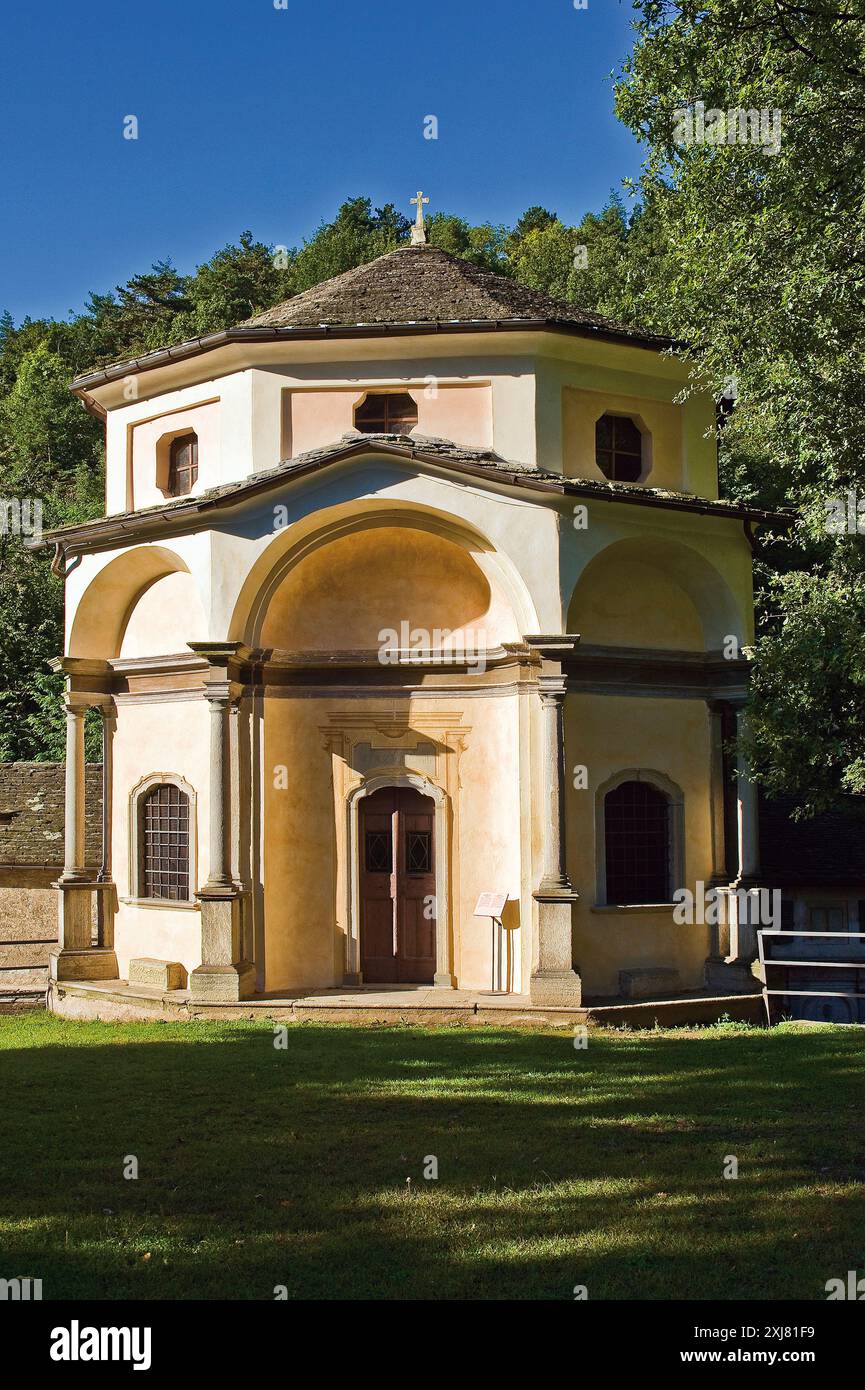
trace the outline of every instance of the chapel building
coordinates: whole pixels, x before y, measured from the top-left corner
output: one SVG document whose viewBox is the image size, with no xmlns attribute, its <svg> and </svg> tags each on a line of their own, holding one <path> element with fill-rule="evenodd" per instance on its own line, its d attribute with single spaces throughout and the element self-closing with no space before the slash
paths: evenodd
<svg viewBox="0 0 865 1390">
<path fill-rule="evenodd" d="M 747 694 L 754 534 L 765 515 L 719 499 L 714 406 L 667 339 L 610 322 L 416 241 L 229 329 L 80 376 L 72 388 L 108 431 L 105 518 L 48 534 L 66 590 L 66 848 L 53 981 L 137 980 L 203 1004 L 355 986 L 505 991 L 541 1008 L 577 1008 L 583 998 L 749 987 L 755 936 L 743 926 L 675 922 L 673 892 L 758 883 L 756 800 L 743 762 L 735 781 L 729 751 Z M 84 718 L 92 707 L 103 717 L 104 830 L 99 872 L 85 868 Z"/>
</svg>

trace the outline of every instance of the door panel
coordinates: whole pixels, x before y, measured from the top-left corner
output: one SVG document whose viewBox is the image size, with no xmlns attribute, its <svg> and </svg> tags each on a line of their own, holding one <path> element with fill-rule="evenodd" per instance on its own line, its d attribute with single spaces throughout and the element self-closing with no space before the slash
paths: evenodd
<svg viewBox="0 0 865 1390">
<path fill-rule="evenodd" d="M 364 979 L 385 983 L 397 983 L 395 905 L 393 889 L 393 834 L 396 817 L 395 794 L 389 789 L 384 789 L 362 802 L 360 846 L 360 924 L 362 955 L 361 967 Z"/>
<path fill-rule="evenodd" d="M 433 800 L 410 788 L 385 788 L 362 801 L 360 845 L 361 957 L 364 983 L 431 983 L 435 972 L 436 924 L 431 905 L 434 901 L 435 885 L 434 807 Z"/>
</svg>

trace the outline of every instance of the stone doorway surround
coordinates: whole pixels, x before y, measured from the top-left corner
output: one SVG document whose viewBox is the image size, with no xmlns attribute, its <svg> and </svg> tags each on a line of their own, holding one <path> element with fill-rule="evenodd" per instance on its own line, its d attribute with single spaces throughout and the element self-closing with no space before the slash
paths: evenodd
<svg viewBox="0 0 865 1390">
<path fill-rule="evenodd" d="M 453 987 L 455 983 L 450 963 L 451 924 L 448 889 L 449 865 L 449 847 L 447 843 L 447 804 L 444 792 L 425 777 L 415 774 L 394 770 L 386 771 L 369 778 L 349 794 L 347 803 L 349 888 L 348 917 L 349 929 L 346 944 L 346 981 L 360 980 L 361 947 L 360 938 L 361 907 L 360 902 L 360 805 L 364 799 L 385 788 L 411 788 L 434 801 L 436 965 L 433 985 L 440 988 Z"/>
</svg>

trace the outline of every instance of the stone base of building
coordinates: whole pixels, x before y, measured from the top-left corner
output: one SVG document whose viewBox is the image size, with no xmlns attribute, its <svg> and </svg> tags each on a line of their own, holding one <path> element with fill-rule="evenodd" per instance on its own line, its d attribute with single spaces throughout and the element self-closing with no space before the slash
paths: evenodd
<svg viewBox="0 0 865 1390">
<path fill-rule="evenodd" d="M 107 980 L 118 979 L 118 966 L 115 952 L 112 948 L 92 947 L 84 948 L 62 948 L 49 954 L 49 978 L 54 981 Z"/>
<path fill-rule="evenodd" d="M 580 1008 L 582 1001 L 582 981 L 573 969 L 568 971 L 540 971 L 530 977 L 530 999 L 533 1007 L 545 1008 Z"/>
<path fill-rule="evenodd" d="M 233 1003 L 249 997 L 255 992 L 256 973 L 253 965 L 247 961 L 231 965 L 201 965 L 192 971 L 189 978 L 190 995 L 193 1003 Z"/>
<path fill-rule="evenodd" d="M 729 994 L 736 993 L 752 993 L 760 990 L 760 981 L 755 975 L 751 965 L 711 958 L 706 961 L 704 977 L 706 987 L 721 993 Z"/>
</svg>

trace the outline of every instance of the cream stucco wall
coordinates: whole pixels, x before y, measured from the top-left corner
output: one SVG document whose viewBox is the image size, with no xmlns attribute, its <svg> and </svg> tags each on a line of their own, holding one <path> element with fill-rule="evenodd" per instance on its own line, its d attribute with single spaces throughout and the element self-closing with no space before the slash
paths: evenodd
<svg viewBox="0 0 865 1390">
<path fill-rule="evenodd" d="M 132 610 L 123 635 L 119 655 L 123 659 L 142 658 L 187 652 L 189 642 L 207 640 L 207 623 L 198 588 L 192 575 L 184 571 L 177 571 L 159 578 L 140 595 Z"/>
<path fill-rule="evenodd" d="M 120 901 L 115 922 L 115 945 L 121 977 L 127 978 L 129 959 L 142 955 L 181 963 L 189 971 L 201 962 L 201 914 L 197 906 L 141 903 L 132 873 L 132 792 L 141 781 L 155 774 L 169 774 L 183 778 L 195 792 L 195 811 L 191 828 L 195 863 L 192 890 L 204 883 L 208 872 L 208 843 L 209 729 L 207 703 L 200 697 L 182 700 L 156 701 L 140 698 L 118 703 L 114 751 L 112 838 L 113 875 Z"/>
</svg>

